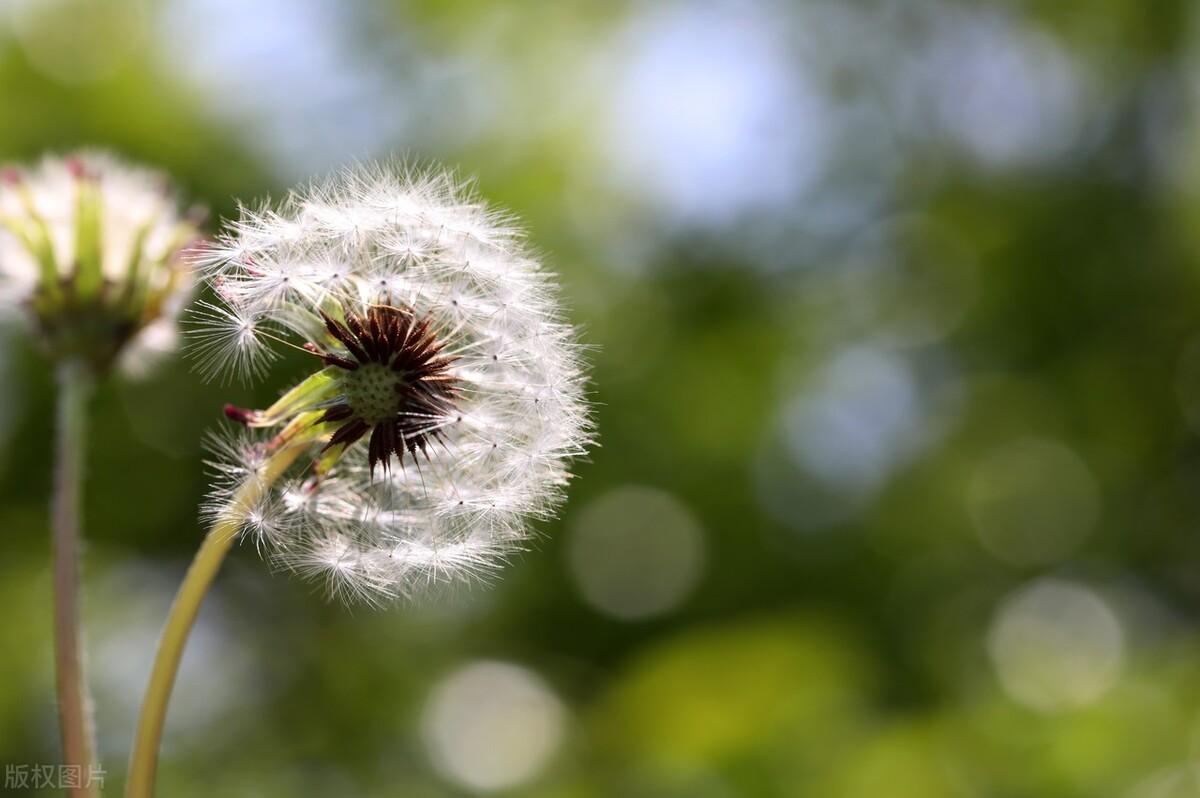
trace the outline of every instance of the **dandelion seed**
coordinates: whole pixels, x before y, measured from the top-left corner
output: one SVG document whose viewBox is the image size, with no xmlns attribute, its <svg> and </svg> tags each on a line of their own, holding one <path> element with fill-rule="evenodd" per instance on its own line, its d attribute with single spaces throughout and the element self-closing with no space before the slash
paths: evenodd
<svg viewBox="0 0 1200 798">
<path fill-rule="evenodd" d="M 200 300 L 187 315 L 191 323 L 187 331 L 190 339 L 187 349 L 196 353 L 195 364 L 197 370 L 210 377 L 219 375 L 243 380 L 260 379 L 276 355 L 266 342 L 267 331 L 263 325 L 262 315 L 246 312 L 235 304 L 216 304 Z"/>
</svg>

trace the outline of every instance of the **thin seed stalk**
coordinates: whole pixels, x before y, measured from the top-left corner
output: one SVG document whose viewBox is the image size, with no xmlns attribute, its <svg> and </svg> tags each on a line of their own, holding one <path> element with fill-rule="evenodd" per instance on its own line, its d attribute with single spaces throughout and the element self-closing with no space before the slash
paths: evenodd
<svg viewBox="0 0 1200 798">
<path fill-rule="evenodd" d="M 187 639 L 204 598 L 224 559 L 236 538 L 246 514 L 307 447 L 307 441 L 281 447 L 266 461 L 260 472 L 247 479 L 237 490 L 224 511 L 207 534 L 193 560 L 176 596 L 161 635 L 135 734 L 127 777 L 126 798 L 149 798 L 153 796 L 159 748 L 168 703 Z"/>
<path fill-rule="evenodd" d="M 93 798 L 97 793 L 90 779 L 96 750 L 90 697 L 86 683 L 80 612 L 79 582 L 80 514 L 86 442 L 87 408 L 93 385 L 92 375 L 84 362 L 70 361 L 60 365 L 58 372 L 57 422 L 54 483 L 51 513 L 52 537 L 54 629 L 54 654 L 58 713 L 64 763 L 79 774 L 79 787 L 68 788 L 68 794 L 76 798 Z"/>
</svg>

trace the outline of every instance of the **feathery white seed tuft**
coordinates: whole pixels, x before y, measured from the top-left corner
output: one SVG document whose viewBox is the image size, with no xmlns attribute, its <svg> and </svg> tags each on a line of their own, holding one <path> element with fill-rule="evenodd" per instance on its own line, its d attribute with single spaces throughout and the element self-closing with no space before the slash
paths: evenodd
<svg viewBox="0 0 1200 798">
<path fill-rule="evenodd" d="M 358 168 L 291 193 L 279 207 L 246 208 L 196 265 L 215 290 L 217 301 L 196 310 L 193 342 L 203 371 L 257 380 L 273 356 L 272 344 L 301 346 L 313 353 L 315 370 L 266 411 L 230 410 L 248 428 L 216 439 L 218 481 L 209 510 L 221 513 L 237 484 L 258 474 L 268 451 L 286 442 L 311 446 L 312 461 L 302 458 L 245 517 L 244 531 L 281 566 L 322 580 L 334 596 L 373 603 L 408 595 L 429 581 L 486 575 L 530 537 L 530 520 L 551 517 L 563 498 L 571 459 L 583 455 L 592 437 L 581 348 L 561 314 L 556 288 L 508 217 L 489 209 L 445 173 L 388 165 Z"/>
</svg>

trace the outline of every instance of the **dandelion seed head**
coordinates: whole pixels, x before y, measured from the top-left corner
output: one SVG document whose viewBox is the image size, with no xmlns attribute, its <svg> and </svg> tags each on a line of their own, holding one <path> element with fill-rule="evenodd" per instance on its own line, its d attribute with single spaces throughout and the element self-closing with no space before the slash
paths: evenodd
<svg viewBox="0 0 1200 798">
<path fill-rule="evenodd" d="M 190 296 L 195 278 L 182 257 L 198 238 L 196 213 L 182 213 L 165 178 L 159 173 L 125 163 L 103 153 L 86 152 L 64 157 L 47 157 L 32 167 L 6 167 L 0 170 L 0 314 L 24 317 L 51 357 L 83 359 L 100 373 L 115 365 L 130 374 L 140 374 L 177 346 L 176 319 Z"/>
<path fill-rule="evenodd" d="M 208 373 L 259 379 L 281 346 L 310 352 L 313 368 L 268 409 L 226 411 L 240 425 L 215 445 L 222 481 L 210 505 L 224 506 L 232 480 L 255 473 L 255 458 L 284 446 L 303 446 L 307 452 L 267 493 L 270 519 L 250 514 L 245 530 L 281 567 L 318 579 L 337 597 L 371 604 L 409 595 L 432 581 L 485 577 L 529 539 L 533 520 L 552 517 L 561 502 L 573 459 L 584 454 L 592 439 L 581 346 L 563 316 L 553 278 L 529 251 L 511 218 L 489 208 L 447 173 L 392 164 L 356 168 L 291 193 L 279 206 L 243 207 L 239 218 L 198 257 L 197 267 L 214 289 L 215 302 L 198 306 L 192 326 L 197 364 Z"/>
</svg>

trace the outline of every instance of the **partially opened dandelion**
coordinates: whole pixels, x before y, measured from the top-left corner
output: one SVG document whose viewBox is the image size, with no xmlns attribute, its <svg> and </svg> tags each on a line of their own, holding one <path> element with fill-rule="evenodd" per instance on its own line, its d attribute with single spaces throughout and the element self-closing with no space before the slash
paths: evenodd
<svg viewBox="0 0 1200 798">
<path fill-rule="evenodd" d="M 164 174 L 125 163 L 103 153 L 89 152 L 65 157 L 46 157 L 34 168 L 11 166 L 0 169 L 0 314 L 23 316 L 40 346 L 58 363 L 74 363 L 97 378 L 114 369 L 141 375 L 161 356 L 175 349 L 178 315 L 189 299 L 194 280 L 181 255 L 197 238 L 198 214 L 180 212 L 172 189 Z"/>
<path fill-rule="evenodd" d="M 196 335 L 200 366 L 210 370 L 232 369 L 245 378 L 259 377 L 280 345 L 305 350 L 313 368 L 268 409 L 225 408 L 232 428 L 217 440 L 219 483 L 208 508 L 214 524 L 183 585 L 166 628 L 144 707 L 131 765 L 129 795 L 151 795 L 157 747 L 167 700 L 188 628 L 221 560 L 238 533 L 251 537 L 277 564 L 323 581 L 335 596 L 376 603 L 411 594 L 432 581 L 487 573 L 530 537 L 530 521 L 551 516 L 562 498 L 571 459 L 583 453 L 591 435 L 580 354 L 573 331 L 561 318 L 555 286 L 506 217 L 487 209 L 446 175 L 388 166 L 357 169 L 290 195 L 280 208 L 247 210 L 199 264 L 218 299 L 198 312 Z"/>
<path fill-rule="evenodd" d="M 103 154 L 87 153 L 63 158 L 49 156 L 34 168 L 8 167 L 0 171 L 0 315 L 21 317 L 33 338 L 55 364 L 59 385 L 55 488 L 53 511 L 56 684 L 65 765 L 88 771 L 95 752 L 83 663 L 78 606 L 78 542 L 86 405 L 94 384 L 115 369 L 139 372 L 172 347 L 178 313 L 190 295 L 193 280 L 180 255 L 197 236 L 196 220 L 180 213 L 166 179 L 158 173 L 125 164 Z M 91 787 L 77 787 L 73 794 L 93 794 Z"/>
</svg>

